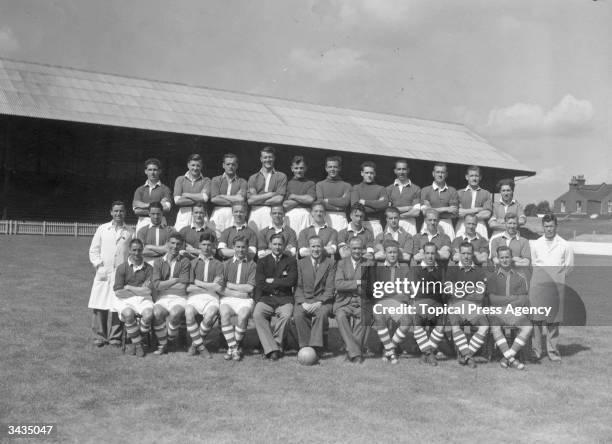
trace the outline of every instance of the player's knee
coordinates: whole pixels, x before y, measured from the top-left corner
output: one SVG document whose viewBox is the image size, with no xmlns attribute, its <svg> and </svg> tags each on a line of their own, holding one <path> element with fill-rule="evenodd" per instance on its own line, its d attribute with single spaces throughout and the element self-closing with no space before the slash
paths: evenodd
<svg viewBox="0 0 612 444">
<path fill-rule="evenodd" d="M 132 324 L 135 320 L 135 312 L 130 308 L 125 308 L 121 313 L 125 323 L 130 324 Z"/>
<path fill-rule="evenodd" d="M 195 317 L 196 319 L 197 312 L 193 306 L 189 305 L 185 307 L 185 314 L 186 322 L 190 324 L 195 322 Z"/>
<path fill-rule="evenodd" d="M 155 320 L 159 322 L 163 322 L 168 315 L 168 313 L 163 307 L 156 305 L 153 310 L 153 315 Z"/>
<path fill-rule="evenodd" d="M 149 308 L 150 309 L 147 309 L 143 310 L 141 317 L 142 322 L 146 324 L 150 324 L 152 322 L 154 315 L 153 310 Z"/>
<path fill-rule="evenodd" d="M 172 308 L 170 312 L 168 317 L 170 321 L 174 324 L 180 322 L 182 315 L 186 312 L 181 308 Z"/>
<path fill-rule="evenodd" d="M 205 325 L 212 326 L 213 323 L 217 316 L 219 312 L 217 309 L 213 309 L 215 310 L 207 310 L 204 314 L 203 318 L 203 322 Z"/>
</svg>

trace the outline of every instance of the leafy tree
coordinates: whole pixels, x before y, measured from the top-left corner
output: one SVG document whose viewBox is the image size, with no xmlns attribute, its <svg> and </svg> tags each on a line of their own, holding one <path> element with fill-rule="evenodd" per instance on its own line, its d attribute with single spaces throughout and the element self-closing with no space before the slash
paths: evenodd
<svg viewBox="0 0 612 444">
<path fill-rule="evenodd" d="M 549 202 L 545 200 L 546 201 L 542 201 L 537 204 L 536 209 L 537 214 L 542 214 L 546 213 L 551 212 L 550 204 Z"/>
<path fill-rule="evenodd" d="M 537 212 L 536 205 L 532 203 L 529 204 L 524 207 L 524 212 L 526 216 L 536 216 L 537 214 Z"/>
</svg>

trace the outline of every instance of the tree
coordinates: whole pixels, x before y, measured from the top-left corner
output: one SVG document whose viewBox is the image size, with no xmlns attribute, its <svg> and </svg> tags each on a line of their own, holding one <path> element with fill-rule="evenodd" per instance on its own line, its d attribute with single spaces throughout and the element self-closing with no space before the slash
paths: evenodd
<svg viewBox="0 0 612 444">
<path fill-rule="evenodd" d="M 550 203 L 546 200 L 538 203 L 536 207 L 536 213 L 539 214 L 543 214 L 551 212 Z"/>
<path fill-rule="evenodd" d="M 524 212 L 526 216 L 536 216 L 537 214 L 536 205 L 532 203 L 529 204 L 524 207 Z"/>
</svg>

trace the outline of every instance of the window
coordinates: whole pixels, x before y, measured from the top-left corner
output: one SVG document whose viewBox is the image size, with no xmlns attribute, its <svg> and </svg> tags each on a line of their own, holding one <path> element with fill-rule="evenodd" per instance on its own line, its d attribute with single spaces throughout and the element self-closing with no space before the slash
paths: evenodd
<svg viewBox="0 0 612 444">
<path fill-rule="evenodd" d="M 583 212 L 582 205 L 582 201 L 576 201 L 576 211 L 577 213 L 581 213 Z"/>
<path fill-rule="evenodd" d="M 566 203 L 565 201 L 561 201 L 560 204 L 560 212 L 565 213 L 566 211 Z"/>
<path fill-rule="evenodd" d="M 612 201 L 608 201 L 607 206 L 607 211 L 608 213 L 612 213 Z"/>
</svg>

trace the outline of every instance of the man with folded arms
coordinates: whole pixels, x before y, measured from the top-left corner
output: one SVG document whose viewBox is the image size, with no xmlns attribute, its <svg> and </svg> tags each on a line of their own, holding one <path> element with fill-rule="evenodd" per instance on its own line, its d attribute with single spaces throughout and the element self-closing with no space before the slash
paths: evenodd
<svg viewBox="0 0 612 444">
<path fill-rule="evenodd" d="M 372 260 L 374 251 L 374 237 L 371 231 L 363 225 L 363 223 L 365 216 L 365 207 L 359 203 L 354 203 L 351 207 L 350 217 L 351 221 L 348 227 L 341 230 L 338 234 L 338 246 L 340 258 L 344 258 L 350 256 L 350 250 L 348 246 L 349 241 L 354 237 L 360 237 L 364 242 L 366 250 L 365 257 Z"/>
<path fill-rule="evenodd" d="M 232 225 L 233 218 L 232 211 L 232 207 L 234 203 L 246 203 L 247 189 L 247 184 L 246 180 L 237 176 L 238 160 L 237 156 L 232 153 L 226 153 L 223 158 L 222 166 L 224 171 L 222 175 L 216 176 L 211 180 L 210 191 L 210 202 L 215 205 L 210 218 L 215 227 L 217 240 L 225 229 Z"/>
<path fill-rule="evenodd" d="M 375 183 L 376 171 L 376 166 L 374 162 L 370 161 L 362 162 L 361 169 L 361 175 L 363 179 L 361 183 L 353 186 L 351 193 L 351 205 L 358 203 L 362 204 L 365 209 L 365 219 L 363 223 L 372 233 L 374 238 L 382 232 L 382 226 L 380 220 L 384 210 L 388 205 L 387 191 L 384 187 Z"/>
<path fill-rule="evenodd" d="M 305 174 L 307 170 L 307 166 L 303 156 L 297 155 L 292 159 L 291 166 L 291 170 L 294 176 L 287 184 L 287 194 L 283 203 L 289 225 L 297 234 L 310 225 L 310 207 L 316 199 L 316 191 L 314 182 L 305 178 Z"/>
<path fill-rule="evenodd" d="M 461 245 L 466 242 L 470 243 L 473 247 L 473 263 L 478 266 L 485 266 L 487 263 L 489 255 L 489 241 L 476 232 L 477 218 L 474 214 L 469 214 L 464 217 L 464 233 L 456 237 L 451 244 L 452 258 L 453 262 L 459 263 L 461 259 L 460 250 Z"/>
<path fill-rule="evenodd" d="M 308 243 L 308 239 L 313 236 L 317 236 L 321 238 L 325 254 L 333 257 L 337 250 L 337 244 L 338 232 L 326 224 L 326 213 L 324 205 L 320 202 L 316 202 L 312 205 L 311 212 L 311 216 L 312 222 L 311 226 L 303 230 L 299 234 L 298 241 L 299 255 L 302 257 L 308 256 L 310 252 Z"/>
<path fill-rule="evenodd" d="M 174 230 L 166 225 L 163 220 L 163 209 L 161 203 L 157 202 L 152 202 L 149 206 L 149 214 L 150 222 L 142 227 L 137 233 L 136 237 L 141 240 L 144 245 L 143 256 L 148 264 L 153 265 L 155 259 L 163 256 L 167 253 L 166 244 L 169 236 Z"/>
<path fill-rule="evenodd" d="M 259 232 L 258 239 L 258 257 L 261 258 L 271 253 L 268 247 L 271 237 L 275 234 L 281 234 L 285 240 L 285 252 L 290 255 L 295 256 L 297 253 L 297 236 L 295 231 L 285 223 L 285 212 L 283 206 L 279 204 L 271 207 L 270 212 L 272 220 L 272 224 Z"/>
<path fill-rule="evenodd" d="M 397 242 L 399 246 L 399 261 L 402 262 L 409 263 L 413 255 L 415 245 L 413 236 L 403 229 L 400 223 L 400 211 L 394 207 L 390 207 L 385 210 L 386 222 L 386 226 L 384 231 L 375 238 L 375 259 L 378 261 L 385 261 L 385 252 L 383 246 L 385 240 L 393 240 Z"/>
<path fill-rule="evenodd" d="M 248 182 L 248 196 L 247 203 L 251 206 L 251 210 L 249 218 L 249 224 L 254 230 L 258 231 L 270 225 L 271 224 L 270 209 L 272 205 L 282 204 L 286 194 L 287 180 L 287 176 L 274 168 L 275 156 L 275 152 L 274 148 L 267 146 L 262 149 L 260 153 L 261 169 L 256 173 L 250 176 Z"/>
</svg>

